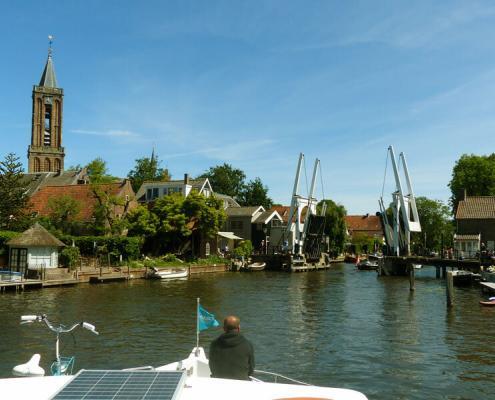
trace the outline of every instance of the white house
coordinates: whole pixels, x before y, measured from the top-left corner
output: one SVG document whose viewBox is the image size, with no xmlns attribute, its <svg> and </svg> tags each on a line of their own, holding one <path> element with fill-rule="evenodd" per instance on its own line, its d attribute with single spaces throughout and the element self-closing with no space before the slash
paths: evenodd
<svg viewBox="0 0 495 400">
<path fill-rule="evenodd" d="M 213 192 L 208 178 L 194 179 L 189 178 L 188 174 L 185 174 L 183 180 L 159 181 L 145 181 L 138 190 L 136 197 L 140 203 L 147 203 L 155 200 L 158 198 L 175 193 L 181 193 L 186 198 L 193 189 L 208 198 Z"/>
<path fill-rule="evenodd" d="M 29 269 L 50 268 L 58 268 L 58 256 L 59 248 L 66 246 L 43 227 L 37 222 L 33 227 L 27 230 L 17 237 L 10 240 L 6 243 L 9 247 L 9 266 L 12 271 L 16 271 L 24 273 Z"/>
</svg>

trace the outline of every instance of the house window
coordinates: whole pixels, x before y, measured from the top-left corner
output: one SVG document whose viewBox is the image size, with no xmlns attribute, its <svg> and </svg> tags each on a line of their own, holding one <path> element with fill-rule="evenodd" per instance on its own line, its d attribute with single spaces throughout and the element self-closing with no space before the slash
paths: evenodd
<svg viewBox="0 0 495 400">
<path fill-rule="evenodd" d="M 159 197 L 159 189 L 157 188 L 153 188 L 152 191 L 153 191 L 152 194 L 152 199 L 155 199 Z"/>
<path fill-rule="evenodd" d="M 234 230 L 242 230 L 243 228 L 243 221 L 238 221 L 234 220 L 230 222 L 231 229 Z"/>
<path fill-rule="evenodd" d="M 152 200 L 152 190 L 153 189 L 149 188 L 147 190 L 146 199 L 149 200 L 147 201 Z"/>
<path fill-rule="evenodd" d="M 163 188 L 163 194 L 164 196 L 168 195 L 168 188 Z"/>
</svg>

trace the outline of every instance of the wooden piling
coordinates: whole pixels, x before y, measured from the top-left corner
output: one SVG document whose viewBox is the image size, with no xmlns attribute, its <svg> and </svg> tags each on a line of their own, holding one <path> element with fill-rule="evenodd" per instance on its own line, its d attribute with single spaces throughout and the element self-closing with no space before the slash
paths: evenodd
<svg viewBox="0 0 495 400">
<path fill-rule="evenodd" d="M 412 264 L 410 264 L 409 267 L 409 275 L 410 291 L 414 291 L 415 289 L 415 270 Z"/>
<path fill-rule="evenodd" d="M 440 267 L 442 268 L 442 279 L 445 279 L 446 277 L 446 273 L 447 267 L 445 266 Z"/>
<path fill-rule="evenodd" d="M 437 266 L 436 269 L 436 279 L 440 279 L 440 267 Z"/>
<path fill-rule="evenodd" d="M 454 304 L 454 293 L 453 276 L 453 272 L 451 271 L 447 271 L 446 278 L 446 285 L 447 305 L 448 307 L 452 307 Z"/>
</svg>

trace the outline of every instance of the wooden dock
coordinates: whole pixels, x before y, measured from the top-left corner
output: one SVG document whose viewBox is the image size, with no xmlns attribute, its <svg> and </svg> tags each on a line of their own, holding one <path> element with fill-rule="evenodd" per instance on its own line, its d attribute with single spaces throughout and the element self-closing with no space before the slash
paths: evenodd
<svg viewBox="0 0 495 400">
<path fill-rule="evenodd" d="M 17 291 L 22 290 L 33 288 L 42 288 L 42 280 L 26 279 L 22 280 L 8 281 L 0 281 L 0 292 L 4 292 L 8 290 L 13 290 Z"/>
<path fill-rule="evenodd" d="M 74 285 L 79 283 L 81 282 L 77 279 L 58 279 L 54 280 L 48 280 L 42 281 L 42 287 L 52 287 L 57 286 Z"/>
</svg>

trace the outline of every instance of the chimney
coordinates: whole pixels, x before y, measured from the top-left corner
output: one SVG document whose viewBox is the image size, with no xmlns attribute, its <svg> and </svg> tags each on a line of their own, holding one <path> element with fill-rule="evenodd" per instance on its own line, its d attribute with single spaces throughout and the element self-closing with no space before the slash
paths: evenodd
<svg viewBox="0 0 495 400">
<path fill-rule="evenodd" d="M 187 185 L 189 184 L 189 176 L 186 172 L 184 175 L 184 184 Z"/>
</svg>

